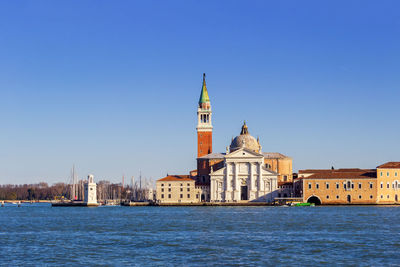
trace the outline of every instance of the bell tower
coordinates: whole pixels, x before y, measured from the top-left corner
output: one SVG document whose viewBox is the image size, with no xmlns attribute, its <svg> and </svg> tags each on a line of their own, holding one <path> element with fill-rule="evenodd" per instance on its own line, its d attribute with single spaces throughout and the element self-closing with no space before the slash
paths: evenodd
<svg viewBox="0 0 400 267">
<path fill-rule="evenodd" d="M 212 153 L 212 113 L 210 101 L 206 85 L 205 77 L 205 73 L 203 73 L 203 81 L 202 88 L 198 105 L 197 113 L 198 119 L 197 130 L 198 148 L 198 152 L 197 156 L 198 158 L 206 155 Z"/>
</svg>

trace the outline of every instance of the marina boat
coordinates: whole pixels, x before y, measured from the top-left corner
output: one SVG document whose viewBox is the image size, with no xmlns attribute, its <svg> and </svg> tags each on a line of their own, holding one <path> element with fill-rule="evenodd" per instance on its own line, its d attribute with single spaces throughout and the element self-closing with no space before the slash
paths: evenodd
<svg viewBox="0 0 400 267">
<path fill-rule="evenodd" d="M 299 207 L 297 206 L 315 206 L 315 204 L 313 203 L 298 203 L 293 206 Z"/>
</svg>

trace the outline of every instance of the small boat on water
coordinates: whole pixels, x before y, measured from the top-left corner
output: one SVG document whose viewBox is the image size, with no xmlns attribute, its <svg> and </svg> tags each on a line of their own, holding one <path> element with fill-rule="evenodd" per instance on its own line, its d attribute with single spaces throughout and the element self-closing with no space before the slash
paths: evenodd
<svg viewBox="0 0 400 267">
<path fill-rule="evenodd" d="M 300 206 L 315 206 L 315 204 L 313 203 L 297 203 L 293 206 L 299 207 Z"/>
</svg>

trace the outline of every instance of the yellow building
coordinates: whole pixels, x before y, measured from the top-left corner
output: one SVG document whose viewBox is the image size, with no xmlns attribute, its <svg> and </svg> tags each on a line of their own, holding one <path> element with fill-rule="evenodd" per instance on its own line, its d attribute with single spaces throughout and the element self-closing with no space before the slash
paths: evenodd
<svg viewBox="0 0 400 267">
<path fill-rule="evenodd" d="M 195 180 L 189 177 L 189 175 L 170 175 L 156 181 L 156 199 L 158 203 L 193 203 L 200 202 L 201 198 L 201 188 L 197 188 L 195 185 Z"/>
<path fill-rule="evenodd" d="M 379 166 L 375 169 L 350 169 L 304 170 L 300 170 L 298 176 L 297 180 L 302 181 L 303 191 L 303 201 L 318 204 L 400 204 L 399 198 L 400 192 L 400 162 L 389 162 Z"/>
<path fill-rule="evenodd" d="M 377 188 L 376 183 L 376 169 L 340 169 L 336 170 L 303 170 L 299 171 L 299 179 L 302 179 L 303 185 L 303 201 L 306 202 L 318 204 L 375 204 Z"/>
<path fill-rule="evenodd" d="M 284 155 L 280 153 L 263 153 L 264 157 L 264 161 L 266 168 L 275 172 L 278 173 L 278 182 L 282 183 L 293 182 L 293 179 L 292 158 Z"/>
<path fill-rule="evenodd" d="M 400 173 L 400 162 L 388 162 L 377 167 L 377 204 L 392 204 L 399 203 L 400 187 L 399 177 Z"/>
</svg>

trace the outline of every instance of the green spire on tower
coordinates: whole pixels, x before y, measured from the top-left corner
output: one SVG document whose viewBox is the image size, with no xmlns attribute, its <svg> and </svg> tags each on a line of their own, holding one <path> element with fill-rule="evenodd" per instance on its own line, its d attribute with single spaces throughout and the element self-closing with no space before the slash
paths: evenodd
<svg viewBox="0 0 400 267">
<path fill-rule="evenodd" d="M 202 89 L 199 101 L 199 104 L 205 103 L 209 103 L 210 101 L 208 94 L 207 88 L 206 85 L 205 76 L 206 76 L 204 72 L 203 74 L 203 82 Z"/>
</svg>

